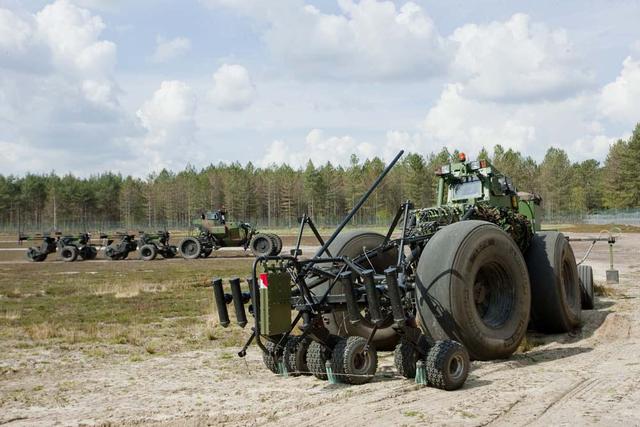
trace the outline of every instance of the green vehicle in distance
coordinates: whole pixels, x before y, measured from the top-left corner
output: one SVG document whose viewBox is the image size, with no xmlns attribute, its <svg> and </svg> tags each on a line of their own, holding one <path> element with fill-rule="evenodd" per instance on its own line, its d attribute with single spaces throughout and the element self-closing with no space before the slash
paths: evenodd
<svg viewBox="0 0 640 427">
<path fill-rule="evenodd" d="M 276 256 L 282 251 L 282 241 L 280 237 L 274 234 L 266 233 L 260 233 L 248 223 L 240 222 L 226 222 L 226 214 L 222 209 L 217 211 L 204 213 L 199 219 L 193 221 L 192 225 L 195 232 L 192 236 L 187 237 L 180 242 L 179 251 L 185 259 L 207 258 L 213 251 L 223 247 L 241 247 L 245 250 L 250 249 L 254 256 Z"/>
<path fill-rule="evenodd" d="M 169 244 L 170 234 L 167 230 L 159 230 L 156 234 L 148 233 L 141 231 L 138 238 L 138 243 L 141 259 L 145 261 L 150 261 L 156 258 L 159 253 L 163 258 L 168 259 L 174 258 L 177 253 L 177 247 Z"/>
</svg>

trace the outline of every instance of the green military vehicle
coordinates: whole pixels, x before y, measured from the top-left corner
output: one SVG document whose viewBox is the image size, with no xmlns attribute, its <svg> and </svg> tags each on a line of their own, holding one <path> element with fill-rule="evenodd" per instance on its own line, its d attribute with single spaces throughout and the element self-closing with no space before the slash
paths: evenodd
<svg viewBox="0 0 640 427">
<path fill-rule="evenodd" d="M 222 210 L 204 214 L 198 219 L 193 222 L 194 235 L 187 237 L 180 242 L 179 249 L 183 257 L 188 259 L 207 258 L 213 251 L 223 247 L 240 247 L 245 250 L 250 249 L 254 256 L 276 256 L 282 251 L 282 241 L 280 237 L 274 234 L 257 232 L 249 223 L 239 222 L 226 222 L 226 213 Z"/>
<path fill-rule="evenodd" d="M 397 371 L 407 378 L 420 378 L 433 387 L 452 390 L 462 386 L 468 374 L 470 359 L 483 360 L 506 358 L 516 350 L 529 327 L 548 333 L 569 332 L 579 327 L 581 320 L 580 277 L 590 281 L 590 267 L 577 264 L 567 238 L 558 232 L 540 230 L 540 198 L 532 194 L 518 193 L 510 179 L 499 172 L 487 160 L 467 161 L 464 155 L 438 169 L 438 192 L 436 206 L 415 209 L 409 200 L 401 204 L 386 234 L 358 230 L 340 233 L 401 156 L 401 151 L 382 173 L 330 237 L 324 242 L 310 218 L 303 215 L 296 248 L 287 256 L 256 258 L 249 282 L 249 293 L 241 292 L 238 279 L 231 280 L 231 295 L 223 294 L 222 281 L 213 280 L 214 295 L 222 326 L 230 324 L 226 304 L 233 302 L 240 326 L 247 324 L 244 304 L 251 301 L 250 312 L 254 318 L 253 335 L 239 354 L 243 356 L 253 339 L 261 349 L 266 366 L 274 372 L 288 372 L 294 375 L 310 373 L 323 380 L 335 375 L 342 382 L 358 384 L 371 380 L 377 369 L 377 351 L 392 350 Z M 310 258 L 301 258 L 300 243 L 306 225 L 311 228 L 322 247 Z M 298 312 L 291 322 L 291 310 Z"/>
</svg>

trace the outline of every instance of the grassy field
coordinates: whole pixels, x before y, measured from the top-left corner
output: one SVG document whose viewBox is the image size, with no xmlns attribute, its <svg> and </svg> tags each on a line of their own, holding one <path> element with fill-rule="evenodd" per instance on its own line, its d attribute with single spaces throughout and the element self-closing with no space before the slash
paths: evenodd
<svg viewBox="0 0 640 427">
<path fill-rule="evenodd" d="M 133 358 L 211 347 L 211 343 L 222 346 L 240 345 L 247 333 L 236 328 L 224 329 L 216 324 L 210 279 L 215 276 L 226 278 L 234 276 L 246 277 L 251 265 L 251 259 L 189 260 L 181 260 L 147 263 L 134 261 L 91 263 L 56 263 L 7 265 L 0 266 L 0 344 L 18 348 L 75 346 L 97 356 L 112 354 L 128 355 Z"/>
</svg>

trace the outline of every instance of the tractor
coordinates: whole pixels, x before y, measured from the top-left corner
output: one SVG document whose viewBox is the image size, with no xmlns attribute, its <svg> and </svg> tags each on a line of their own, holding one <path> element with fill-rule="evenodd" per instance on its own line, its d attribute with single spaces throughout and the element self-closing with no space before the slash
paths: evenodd
<svg viewBox="0 0 640 427">
<path fill-rule="evenodd" d="M 322 380 L 334 375 L 343 382 L 357 385 L 370 381 L 377 370 L 377 351 L 393 351 L 395 368 L 405 378 L 426 378 L 425 382 L 436 388 L 454 390 L 464 385 L 470 368 L 470 360 L 487 360 L 507 358 L 517 349 L 529 327 L 548 333 L 569 332 L 579 327 L 581 320 L 581 279 L 589 281 L 591 267 L 581 265 L 579 273 L 571 246 L 561 232 L 541 231 L 539 214 L 541 199 L 534 195 L 517 192 L 511 180 L 497 170 L 486 160 L 468 161 L 464 155 L 438 168 L 438 191 L 435 207 L 415 208 L 409 200 L 400 206 L 385 234 L 358 230 L 340 233 L 402 155 L 402 150 L 386 168 L 326 241 L 320 235 L 312 220 L 305 215 L 301 218 L 297 244 L 290 255 L 257 257 L 254 261 L 247 292 L 242 291 L 239 278 L 230 279 L 231 294 L 224 294 L 221 279 L 213 279 L 212 286 L 221 326 L 230 326 L 227 305 L 233 303 L 238 324 L 243 327 L 247 324 L 246 303 L 253 318 L 252 335 L 238 354 L 242 358 L 254 339 L 262 352 L 265 365 L 274 372 L 295 375 L 311 374 Z M 321 248 L 311 257 L 303 258 L 299 247 L 306 227 L 311 229 Z"/>
<path fill-rule="evenodd" d="M 161 230 L 154 234 L 146 233 L 143 231 L 140 232 L 138 238 L 138 244 L 140 248 L 140 256 L 142 260 L 147 261 L 154 260 L 158 254 L 167 260 L 175 257 L 177 253 L 177 247 L 169 244 L 170 234 L 167 230 Z"/>
<path fill-rule="evenodd" d="M 135 235 L 125 232 L 116 233 L 116 236 L 112 237 L 103 234 L 100 238 L 107 239 L 105 251 L 105 256 L 112 260 L 123 260 L 127 258 L 130 253 L 136 251 L 138 244 L 135 239 Z"/>
<path fill-rule="evenodd" d="M 205 258 L 209 257 L 213 251 L 223 247 L 242 247 L 245 251 L 249 248 L 255 256 L 276 256 L 282 251 L 282 241 L 280 237 L 274 234 L 262 233 L 257 232 L 249 223 L 239 222 L 226 222 L 224 209 L 213 212 L 203 213 L 199 219 L 193 221 L 193 228 L 195 235 L 187 237 L 181 241 L 179 248 L 183 257 L 188 259 Z"/>
</svg>

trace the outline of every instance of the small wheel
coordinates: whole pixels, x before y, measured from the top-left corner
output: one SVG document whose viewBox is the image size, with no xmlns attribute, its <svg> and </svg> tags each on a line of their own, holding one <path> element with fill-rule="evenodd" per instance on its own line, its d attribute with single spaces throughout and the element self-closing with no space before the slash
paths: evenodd
<svg viewBox="0 0 640 427">
<path fill-rule="evenodd" d="M 593 274 L 592 267 L 587 265 L 578 265 L 577 269 L 580 281 L 581 295 L 581 299 L 582 309 L 589 310 L 593 310 L 595 300 L 593 282 Z"/>
<path fill-rule="evenodd" d="M 85 259 L 92 260 L 93 260 L 97 258 L 98 251 L 95 247 L 91 246 L 87 248 L 89 248 L 88 254 L 88 258 Z"/>
<path fill-rule="evenodd" d="M 268 256 L 272 254 L 275 244 L 275 243 L 268 235 L 260 234 L 253 237 L 250 243 L 250 247 L 253 255 L 257 257 L 262 256 Z"/>
<path fill-rule="evenodd" d="M 45 260 L 43 259 L 46 259 L 47 254 L 43 254 L 38 250 L 34 248 L 29 248 L 27 251 L 27 257 L 30 261 L 35 262 L 40 262 Z"/>
<path fill-rule="evenodd" d="M 394 364 L 398 373 L 406 378 L 415 378 L 416 372 L 416 364 L 420 357 L 420 352 L 416 349 L 415 345 L 403 337 L 394 350 Z M 424 346 L 425 353 L 428 353 L 428 344 L 425 339 L 420 340 L 418 345 Z"/>
<path fill-rule="evenodd" d="M 64 246 L 61 251 L 61 256 L 64 262 L 72 262 L 76 260 L 78 256 L 78 250 L 76 247 L 72 246 Z"/>
<path fill-rule="evenodd" d="M 307 337 L 290 336 L 286 342 L 283 357 L 284 362 L 288 372 L 291 376 L 305 375 L 309 375 L 309 371 L 306 360 L 308 348 L 311 342 L 311 340 Z"/>
<path fill-rule="evenodd" d="M 355 385 L 364 384 L 370 382 L 373 378 L 377 369 L 377 353 L 374 347 L 370 346 L 366 352 L 365 349 L 367 342 L 366 338 L 358 336 L 349 336 L 338 341 L 333 350 L 332 355 L 332 364 L 334 371 L 338 374 L 343 374 L 339 379 L 344 382 Z"/>
<path fill-rule="evenodd" d="M 307 349 L 306 360 L 309 371 L 317 378 L 323 380 L 327 380 L 326 365 L 326 361 L 331 359 L 331 350 L 327 348 L 318 342 L 312 341 Z"/>
<path fill-rule="evenodd" d="M 155 259 L 157 255 L 157 249 L 155 245 L 150 244 L 146 244 L 141 247 L 140 250 L 141 259 L 145 261 L 150 261 Z"/>
<path fill-rule="evenodd" d="M 435 343 L 428 353 L 425 367 L 426 367 L 427 382 L 433 387 L 445 390 L 455 390 L 461 387 L 465 382 L 469 372 L 470 366 L 469 355 L 464 346 L 456 341 L 450 340 L 435 341 Z"/>
<path fill-rule="evenodd" d="M 273 355 L 276 346 L 274 342 L 269 341 L 265 341 L 264 345 L 269 352 L 263 352 L 263 361 L 266 367 L 272 372 L 277 374 L 278 372 L 277 360 Z"/>
<path fill-rule="evenodd" d="M 191 237 L 187 237 L 181 242 L 180 247 L 180 251 L 182 254 L 183 258 L 190 259 L 195 259 L 199 257 L 202 250 L 202 246 L 199 240 L 195 238 Z"/>
</svg>

